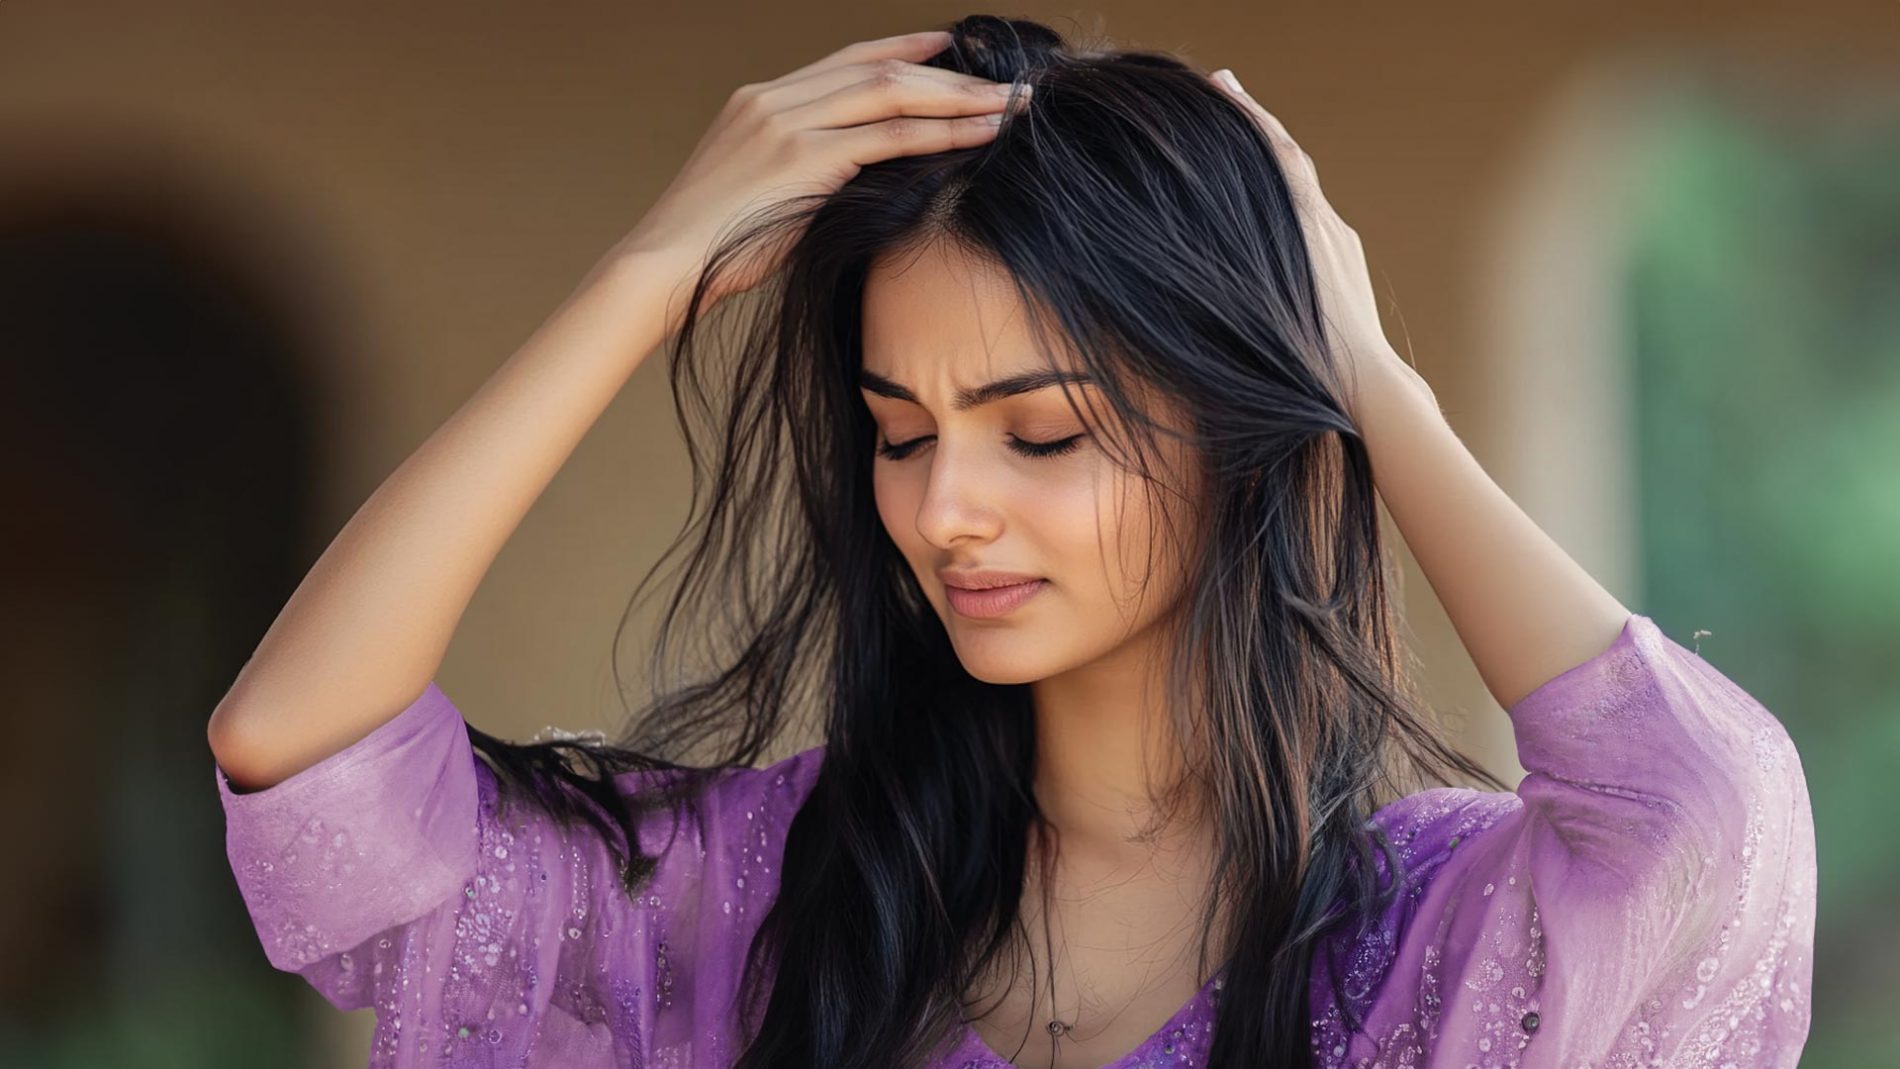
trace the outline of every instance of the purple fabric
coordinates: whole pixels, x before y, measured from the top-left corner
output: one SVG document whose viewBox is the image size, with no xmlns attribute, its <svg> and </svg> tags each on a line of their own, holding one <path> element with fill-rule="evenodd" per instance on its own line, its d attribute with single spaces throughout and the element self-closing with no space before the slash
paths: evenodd
<svg viewBox="0 0 1900 1069">
<path fill-rule="evenodd" d="M 1509 710 L 1525 778 L 1514 793 L 1435 788 L 1390 803 L 1375 815 L 1405 858 L 1406 884 L 1389 911 L 1338 933 L 1316 955 L 1311 979 L 1315 1062 L 1318 1066 L 1794 1066 L 1807 1033 L 1815 898 L 1814 836 L 1803 770 L 1788 736 L 1769 712 L 1709 664 L 1634 613 L 1609 649 L 1555 677 Z M 776 892 L 782 836 L 814 780 L 824 750 L 817 746 L 762 769 L 728 770 L 707 797 L 704 819 L 668 842 L 666 815 L 646 817 L 641 845 L 663 855 L 654 883 L 636 902 L 621 893 L 604 843 L 526 813 L 497 818 L 493 772 L 472 753 L 458 709 L 433 683 L 409 708 L 348 748 L 264 791 L 236 794 L 214 763 L 231 865 L 270 964 L 301 975 L 339 1009 L 376 1008 L 370 1066 L 721 1067 L 737 1059 L 729 1025 L 744 948 Z M 1106 1069 L 1202 1064 L 1223 983 L 1218 975 L 1145 1042 Z M 934 1064 L 945 1069 L 1000 1069 L 1008 1064 L 967 1028 Z M 1332 977 L 1345 976 L 1350 1014 L 1331 1004 Z"/>
</svg>

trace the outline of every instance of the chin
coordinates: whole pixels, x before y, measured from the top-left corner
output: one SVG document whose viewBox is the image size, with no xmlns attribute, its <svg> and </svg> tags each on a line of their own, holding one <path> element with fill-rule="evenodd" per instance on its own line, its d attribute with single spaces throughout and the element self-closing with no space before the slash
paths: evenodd
<svg viewBox="0 0 1900 1069">
<path fill-rule="evenodd" d="M 965 671 L 978 680 L 997 685 L 1033 683 L 1059 673 L 1068 663 L 1050 655 L 1049 643 L 1038 637 L 1038 629 L 965 627 L 960 632 L 952 629 L 952 644 Z"/>
<path fill-rule="evenodd" d="M 1047 677 L 1050 673 L 1037 667 L 1009 666 L 994 667 L 982 664 L 973 664 L 965 659 L 964 666 L 971 676 L 985 683 L 995 685 L 1028 684 L 1036 682 Z"/>
</svg>

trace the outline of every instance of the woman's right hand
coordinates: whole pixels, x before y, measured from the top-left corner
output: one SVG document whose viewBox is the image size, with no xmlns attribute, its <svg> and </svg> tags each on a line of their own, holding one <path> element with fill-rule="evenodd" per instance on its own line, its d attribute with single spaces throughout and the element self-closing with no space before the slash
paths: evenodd
<svg viewBox="0 0 1900 1069">
<path fill-rule="evenodd" d="M 834 193 L 868 164 L 896 156 L 931 153 L 982 144 L 997 133 L 1012 85 L 921 64 L 950 45 L 949 32 L 928 31 L 856 43 L 771 81 L 744 85 L 736 90 L 672 182 L 615 251 L 655 255 L 696 277 L 726 226 L 742 215 L 795 197 Z M 798 234 L 788 232 L 742 261 L 724 267 L 705 305 L 753 287 L 769 276 Z M 1026 99 L 1028 86 L 1016 87 Z"/>
<path fill-rule="evenodd" d="M 921 65 L 952 42 L 946 32 L 928 32 L 854 44 L 781 78 L 737 90 L 682 170 L 638 225 L 610 250 L 541 328 L 361 506 L 315 563 L 245 665 L 206 726 L 214 757 L 237 790 L 267 789 L 361 739 L 412 704 L 435 674 L 466 607 L 503 545 L 641 360 L 679 326 L 680 282 L 695 281 L 721 232 L 747 212 L 801 194 L 829 195 L 875 160 L 984 144 L 998 129 L 984 118 L 1009 104 L 989 80 Z M 708 302 L 764 281 L 783 254 L 753 247 L 746 254 L 759 262 L 724 264 Z"/>
</svg>

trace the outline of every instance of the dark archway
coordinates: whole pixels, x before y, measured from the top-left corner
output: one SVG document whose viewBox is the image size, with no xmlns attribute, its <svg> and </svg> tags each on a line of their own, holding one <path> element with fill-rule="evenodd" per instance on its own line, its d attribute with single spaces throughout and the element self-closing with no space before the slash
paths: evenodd
<svg viewBox="0 0 1900 1069">
<path fill-rule="evenodd" d="M 0 184 L 0 501 L 4 501 L 0 700 L 7 745 L 0 749 L 0 802 L 11 815 L 10 878 L 0 883 L 0 1062 L 55 1067 L 102 1064 L 297 1065 L 297 979 L 267 972 L 222 853 L 222 827 L 204 729 L 210 712 L 304 571 L 319 452 L 313 436 L 322 362 L 307 296 L 280 282 L 285 238 L 249 225 L 223 203 L 118 160 L 75 167 L 69 159 L 57 169 Z"/>
</svg>

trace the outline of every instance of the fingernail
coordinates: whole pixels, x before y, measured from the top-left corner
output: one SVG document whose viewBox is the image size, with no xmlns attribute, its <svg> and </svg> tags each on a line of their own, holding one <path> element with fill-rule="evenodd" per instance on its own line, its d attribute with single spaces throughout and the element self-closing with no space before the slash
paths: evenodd
<svg viewBox="0 0 1900 1069">
<path fill-rule="evenodd" d="M 1244 91 L 1236 76 L 1228 69 L 1223 69 L 1216 73 L 1228 87 L 1238 91 Z"/>
</svg>

